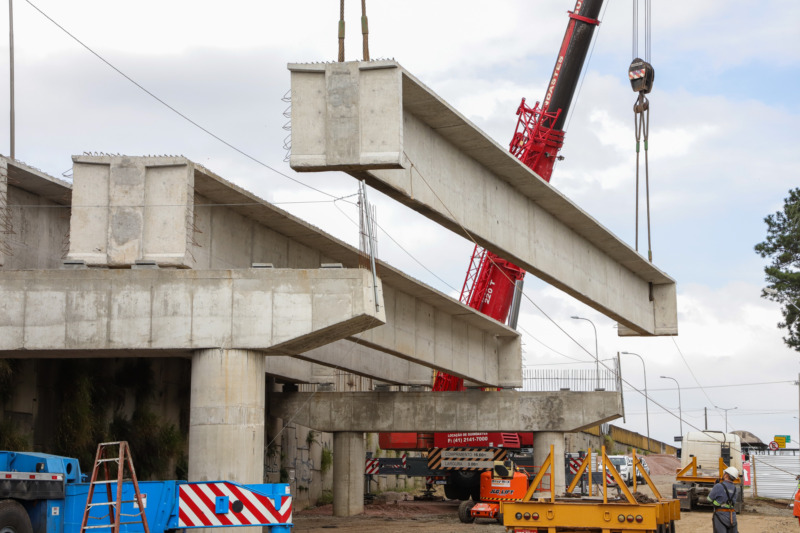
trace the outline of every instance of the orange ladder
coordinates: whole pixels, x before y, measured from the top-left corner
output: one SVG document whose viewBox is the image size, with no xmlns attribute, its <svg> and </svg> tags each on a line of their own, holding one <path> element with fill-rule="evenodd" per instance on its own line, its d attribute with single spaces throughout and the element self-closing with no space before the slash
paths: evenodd
<svg viewBox="0 0 800 533">
<path fill-rule="evenodd" d="M 150 533 L 146 519 L 144 501 L 140 492 L 138 483 L 130 452 L 130 448 L 127 441 L 100 443 L 97 450 L 88 493 L 86 506 L 83 516 L 80 533 L 84 533 L 92 529 L 111 529 L 112 533 L 119 533 L 120 525 L 142 523 L 145 533 Z M 127 517 L 139 517 L 136 521 L 121 522 L 123 503 L 133 503 L 138 506 L 139 512 L 132 515 L 123 515 Z M 122 501 L 123 485 L 124 481 L 131 481 L 134 489 L 135 500 Z M 92 502 L 96 485 L 106 485 L 107 502 Z M 93 507 L 108 506 L 108 514 L 100 517 L 90 516 L 90 511 Z M 101 520 L 108 517 L 110 524 L 88 525 L 89 520 Z M 110 477 L 109 463 L 114 463 L 116 467 L 116 480 Z M 106 451 L 118 446 L 118 453 L 116 457 L 106 455 Z M 112 496 L 111 484 L 116 484 L 116 495 Z M 105 479 L 97 479 L 101 468 Z M 129 477 L 125 477 L 126 469 Z"/>
</svg>

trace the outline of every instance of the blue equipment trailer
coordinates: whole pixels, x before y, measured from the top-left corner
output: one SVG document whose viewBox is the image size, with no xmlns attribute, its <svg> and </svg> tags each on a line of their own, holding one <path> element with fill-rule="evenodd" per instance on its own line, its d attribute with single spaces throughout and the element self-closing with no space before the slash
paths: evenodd
<svg viewBox="0 0 800 533">
<path fill-rule="evenodd" d="M 269 526 L 271 533 L 290 533 L 292 524 L 292 500 L 288 484 L 257 484 L 243 485 L 230 481 L 200 482 L 170 481 L 147 481 L 137 483 L 144 502 L 146 519 L 150 533 L 163 533 L 167 531 L 203 527 Z M 90 485 L 82 474 L 77 460 L 43 453 L 0 451 L 0 533 L 80 533 Z M 113 529 L 109 517 L 107 490 L 95 490 L 92 500 L 93 506 L 86 529 L 97 529 L 105 532 Z M 139 511 L 132 482 L 123 482 L 121 517 L 139 516 Z M 119 525 L 120 533 L 144 533 L 144 527 L 140 519 Z M 108 484 L 112 493 L 112 501 L 116 501 L 116 482 Z"/>
</svg>

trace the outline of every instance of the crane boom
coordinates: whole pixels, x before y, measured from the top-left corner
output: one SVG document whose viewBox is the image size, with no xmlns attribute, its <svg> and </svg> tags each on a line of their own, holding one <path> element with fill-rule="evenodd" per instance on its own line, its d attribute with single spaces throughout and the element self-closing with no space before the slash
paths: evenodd
<svg viewBox="0 0 800 533">
<path fill-rule="evenodd" d="M 527 106 L 524 97 L 517 111 L 517 127 L 510 144 L 510 152 L 548 183 L 564 139 L 564 123 L 576 90 L 602 5 L 604 0 L 577 0 L 574 11 L 569 12 L 569 22 L 551 76 L 542 105 L 537 102 L 533 108 Z M 524 277 L 526 271 L 476 244 L 460 297 L 461 302 L 501 322 L 505 322 L 512 304 L 515 287 Z M 436 447 L 450 446 L 449 434 L 415 434 L 381 433 L 379 437 L 380 448 L 388 449 L 421 450 Z M 494 434 L 476 434 L 460 433 L 463 444 L 485 440 L 486 444 L 472 445 L 514 448 L 532 445 L 531 434 L 500 433 Z M 461 477 L 450 475 L 446 490 L 450 497 L 467 498 L 477 490 L 475 484 L 479 477 Z M 464 389 L 463 379 L 437 370 L 432 387 L 434 391 L 458 391 Z"/>
</svg>

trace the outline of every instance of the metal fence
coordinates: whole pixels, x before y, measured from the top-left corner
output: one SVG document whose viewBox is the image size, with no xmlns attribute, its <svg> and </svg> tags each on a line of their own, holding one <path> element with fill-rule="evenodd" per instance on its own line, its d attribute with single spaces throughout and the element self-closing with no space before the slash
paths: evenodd
<svg viewBox="0 0 800 533">
<path fill-rule="evenodd" d="M 791 499 L 797 490 L 798 483 L 796 478 L 800 473 L 800 455 L 788 454 L 773 455 L 769 454 L 751 454 L 754 496 L 770 498 Z"/>
<path fill-rule="evenodd" d="M 598 375 L 594 369 L 540 369 L 528 368 L 523 370 L 523 391 L 553 391 L 566 390 L 582 392 L 594 391 L 599 388 L 608 391 L 618 391 L 618 376 L 616 372 L 601 368 Z"/>
</svg>

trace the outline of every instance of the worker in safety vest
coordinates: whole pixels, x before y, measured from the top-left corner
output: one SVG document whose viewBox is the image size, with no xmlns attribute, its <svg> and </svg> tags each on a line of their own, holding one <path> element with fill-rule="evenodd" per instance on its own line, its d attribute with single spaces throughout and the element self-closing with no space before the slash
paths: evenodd
<svg viewBox="0 0 800 533">
<path fill-rule="evenodd" d="M 800 522 L 800 476 L 797 476 L 798 484 L 798 489 L 794 496 L 793 509 L 793 514 Z"/>
<path fill-rule="evenodd" d="M 734 505 L 737 500 L 739 488 L 732 482 L 739 478 L 739 471 L 734 467 L 730 467 L 724 470 L 722 481 L 714 485 L 708 496 L 708 499 L 714 507 L 714 513 L 712 519 L 713 529 L 713 533 L 738 533 L 738 528 Z"/>
</svg>

